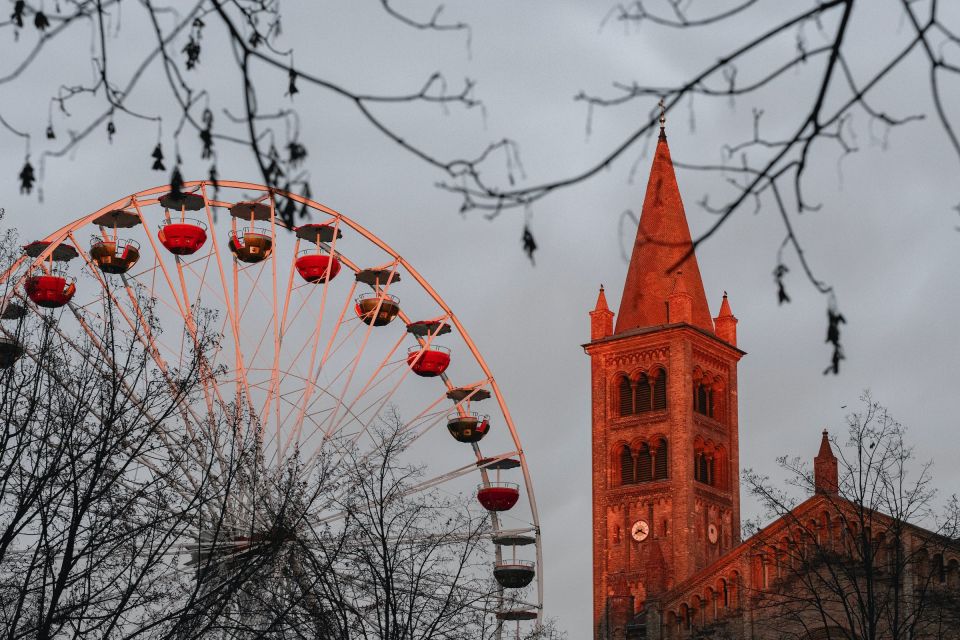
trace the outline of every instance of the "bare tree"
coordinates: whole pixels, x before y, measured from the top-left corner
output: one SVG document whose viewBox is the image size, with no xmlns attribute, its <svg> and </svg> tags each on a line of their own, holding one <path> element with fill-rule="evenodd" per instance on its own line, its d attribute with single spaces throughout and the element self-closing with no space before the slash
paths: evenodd
<svg viewBox="0 0 960 640">
<path fill-rule="evenodd" d="M 0 375 L 0 541 L 0 617 L 5 638 L 106 637 L 130 628 L 132 613 L 147 622 L 167 613 L 157 607 L 169 586 L 168 557 L 187 529 L 189 512 L 202 507 L 207 460 L 198 454 L 180 424 L 182 403 L 197 392 L 203 351 L 212 345 L 206 338 L 196 345 L 186 367 L 158 374 L 138 335 L 119 331 L 109 307 L 104 308 L 102 327 L 88 326 L 89 334 L 73 337 L 59 328 L 56 315 L 28 311 L 12 290 L 4 295 L 4 322 L 1 329 L 8 358 Z"/>
<path fill-rule="evenodd" d="M 905 442 L 905 429 L 881 406 L 865 394 L 863 410 L 848 417 L 848 440 L 838 449 L 839 477 L 835 488 L 829 478 L 816 481 L 809 467 L 797 459 L 780 459 L 794 486 L 810 491 L 817 489 L 817 497 L 798 506 L 768 479 L 748 471 L 745 476 L 749 489 L 783 525 L 764 528 L 752 539 L 753 571 L 748 605 L 763 633 L 785 638 L 862 638 L 867 639 L 956 638 L 960 621 L 960 537 L 960 506 L 955 495 L 942 502 L 933 486 L 929 463 L 915 466 L 912 447 Z"/>
</svg>

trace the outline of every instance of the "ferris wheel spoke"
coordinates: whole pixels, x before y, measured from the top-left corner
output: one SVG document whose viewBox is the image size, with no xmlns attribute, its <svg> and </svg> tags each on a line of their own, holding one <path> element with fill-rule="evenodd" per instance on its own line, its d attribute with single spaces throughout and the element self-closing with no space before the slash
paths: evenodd
<svg viewBox="0 0 960 640">
<path fill-rule="evenodd" d="M 340 409 L 343 403 L 343 399 L 348 390 L 357 369 L 360 363 L 374 326 L 373 320 L 367 326 L 359 348 L 353 359 L 349 374 L 342 390 L 337 399 L 336 407 L 331 415 L 329 422 L 330 426 L 326 429 L 325 438 L 328 439 L 332 436 L 333 430 Z M 388 278 L 386 286 L 382 288 L 381 294 L 374 309 L 370 315 L 371 318 L 376 318 L 380 311 L 399 264 L 394 262 Z"/>
<path fill-rule="evenodd" d="M 271 399 L 274 393 L 279 393 L 279 364 L 282 321 L 279 315 L 277 293 L 277 251 L 273 250 L 270 256 L 271 271 L 272 299 L 273 307 L 272 311 L 273 339 L 274 354 L 271 376 L 272 385 L 264 404 L 261 421 L 266 423 L 266 418 L 270 412 Z M 276 222 L 275 199 L 270 197 L 270 218 L 271 246 L 276 247 Z M 275 426 L 277 438 L 280 436 L 279 412 L 277 418 Z M 289 276 L 290 280 L 287 287 L 289 291 L 293 276 L 293 267 L 291 267 Z"/>
<path fill-rule="evenodd" d="M 243 365 L 242 350 L 240 343 L 239 320 L 232 302 L 227 279 L 222 260 L 216 234 L 211 232 L 212 244 L 223 293 L 223 300 L 231 327 L 231 333 L 233 337 L 235 356 L 235 369 L 238 373 L 235 388 L 235 397 L 239 397 L 245 393 L 249 398 L 249 390 Z M 206 184 L 202 184 L 200 192 L 203 198 L 205 211 L 208 223 L 212 230 L 215 226 L 210 202 L 207 196 Z M 237 268 L 234 264 L 234 275 Z M 236 286 L 236 278 L 233 282 Z"/>
<path fill-rule="evenodd" d="M 314 389 L 319 387 L 318 380 L 325 366 L 339 332 L 344 323 L 345 314 L 350 307 L 357 283 L 355 280 L 351 286 L 337 320 L 332 330 L 319 364 L 314 368 L 316 356 L 322 329 L 322 313 L 318 315 L 313 334 L 313 341 L 308 369 L 308 384 L 305 391 L 298 416 L 284 445 L 283 449 L 284 453 L 292 442 L 298 441 L 306 413 L 312 405 L 311 398 Z M 324 283 L 324 290 L 321 305 L 324 308 L 327 300 L 327 289 L 328 283 Z M 356 327 L 348 331 L 351 336 Z"/>
<path fill-rule="evenodd" d="M 371 374 L 354 398 L 345 409 L 348 416 L 352 413 L 356 405 L 375 384 L 379 376 L 390 363 L 391 359 L 404 341 L 405 336 L 401 335 Z M 328 438 L 331 433 L 338 431 L 342 424 L 343 418 L 333 424 L 327 433 Z M 400 375 L 400 379 L 394 389 L 401 384 L 409 369 Z M 388 379 L 384 376 L 383 380 Z"/>
<path fill-rule="evenodd" d="M 366 433 L 373 422 L 380 413 L 385 405 L 393 398 L 398 389 L 412 369 L 420 359 L 431 344 L 433 339 L 438 335 L 443 325 L 444 317 L 438 324 L 437 329 L 433 332 L 428 332 L 426 340 L 417 339 L 421 346 L 421 351 L 412 362 L 404 362 L 408 365 L 404 370 L 395 384 L 382 400 L 370 420 L 363 424 L 362 428 L 353 438 L 352 443 L 356 443 L 363 434 Z M 442 400 L 443 396 L 441 398 L 433 402 L 426 411 L 428 411 Z M 394 348 L 390 355 L 399 347 L 399 342 Z M 453 386 L 448 383 L 448 387 Z M 400 338 L 402 343 L 403 337 Z"/>
<path fill-rule="evenodd" d="M 201 353 L 204 348 L 199 335 L 199 329 L 193 314 L 194 305 L 191 300 L 185 277 L 185 266 L 193 275 L 197 275 L 192 265 L 196 263 L 187 263 L 178 255 L 175 260 L 184 301 L 186 331 L 183 337 L 185 342 L 188 334 L 191 339 L 195 350 Z M 212 368 L 206 362 L 205 358 L 201 356 L 201 382 L 210 415 L 214 415 L 214 406 L 208 381 L 212 373 Z M 203 288 L 210 261 L 210 253 L 208 252 L 204 259 L 204 269 L 200 278 L 200 285 L 197 289 L 198 298 Z M 181 362 L 184 356 L 182 341 L 181 346 Z M 220 401 L 224 401 L 221 396 Z"/>
</svg>

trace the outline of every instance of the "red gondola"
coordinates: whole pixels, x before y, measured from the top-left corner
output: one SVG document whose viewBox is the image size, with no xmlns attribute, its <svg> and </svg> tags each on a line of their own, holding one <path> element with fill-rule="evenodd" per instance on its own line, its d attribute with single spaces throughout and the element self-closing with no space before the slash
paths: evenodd
<svg viewBox="0 0 960 640">
<path fill-rule="evenodd" d="M 476 412 L 463 415 L 455 413 L 449 415 L 447 426 L 450 433 L 457 441 L 465 443 L 471 443 L 478 442 L 488 433 L 490 425 L 488 415 L 479 416 Z"/>
<path fill-rule="evenodd" d="M 413 372 L 422 377 L 433 377 L 441 375 L 448 367 L 450 363 L 450 350 L 445 347 L 434 345 L 423 349 L 419 346 L 409 347 L 407 359 L 408 365 L 412 368 Z"/>
<path fill-rule="evenodd" d="M 490 511 L 505 511 L 510 509 L 517 503 L 520 494 L 519 487 L 516 483 L 504 482 L 493 482 L 486 484 L 482 484 L 478 486 L 477 495 L 478 500 L 484 508 Z"/>
<path fill-rule="evenodd" d="M 362 321 L 373 326 L 383 326 L 391 322 L 399 313 L 400 308 L 398 298 L 388 294 L 367 293 L 359 295 L 356 301 L 356 313 Z"/>
<path fill-rule="evenodd" d="M 523 588 L 530 584 L 535 576 L 534 562 L 519 560 L 508 560 L 494 563 L 494 577 L 501 586 L 505 588 Z"/>
<path fill-rule="evenodd" d="M 314 250 L 309 249 L 299 253 L 295 263 L 295 266 L 300 276 L 309 283 L 322 283 L 329 279 L 332 280 L 339 272 L 341 268 L 341 263 L 337 258 Z"/>
<path fill-rule="evenodd" d="M 200 249 L 207 239 L 206 226 L 202 221 L 182 217 L 181 221 L 169 220 L 163 223 L 157 235 L 165 248 L 175 255 L 191 255 Z"/>
<path fill-rule="evenodd" d="M 26 292 L 29 298 L 36 304 L 43 307 L 52 308 L 62 307 L 70 301 L 76 290 L 75 282 L 69 281 L 64 277 L 56 275 L 38 275 L 27 278 L 25 285 Z"/>
<path fill-rule="evenodd" d="M 140 255 L 138 243 L 132 240 L 117 239 L 113 240 L 106 240 L 95 238 L 91 241 L 90 257 L 104 273 L 113 274 L 121 274 L 127 272 L 139 259 Z"/>
</svg>

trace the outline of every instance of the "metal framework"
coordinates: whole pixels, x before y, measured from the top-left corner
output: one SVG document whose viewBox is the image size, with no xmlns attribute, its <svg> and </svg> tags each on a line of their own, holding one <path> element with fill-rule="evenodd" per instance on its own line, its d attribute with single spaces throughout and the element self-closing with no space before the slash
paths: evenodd
<svg viewBox="0 0 960 640">
<path fill-rule="evenodd" d="M 451 440 L 434 428 L 452 411 L 468 416 L 474 400 L 492 396 L 496 404 L 490 438 L 483 441 L 497 453 L 482 453 L 480 443 L 456 444 L 466 457 L 451 469 L 435 468 L 411 492 L 441 487 L 457 490 L 475 472 L 485 487 L 516 459 L 526 500 L 511 511 L 490 512 L 494 540 L 533 539 L 536 558 L 535 598 L 512 602 L 503 613 L 502 620 L 542 618 L 543 570 L 539 520 L 532 482 L 518 432 L 496 380 L 459 318 L 420 273 L 391 247 L 358 222 L 322 204 L 293 194 L 250 183 L 219 180 L 217 190 L 237 198 L 213 198 L 213 184 L 194 180 L 181 188 L 195 199 L 177 209 L 170 207 L 168 184 L 123 197 L 48 234 L 44 249 L 22 256 L 0 279 L 17 303 L 43 313 L 23 292 L 23 282 L 32 274 L 50 272 L 56 252 L 71 246 L 80 261 L 76 295 L 66 304 L 58 323 L 74 322 L 97 345 L 95 327 L 104 303 L 116 310 L 120 324 L 138 338 L 165 377 L 187 357 L 204 324 L 213 324 L 221 338 L 204 367 L 202 399 L 182 405 L 181 418 L 190 440 L 216 406 L 240 397 L 263 427 L 257 450 L 267 465 L 281 465 L 295 450 L 311 468 L 324 442 L 336 436 L 357 444 L 387 407 L 399 404 L 405 429 L 433 460 L 446 460 Z M 119 252 L 131 238 L 140 243 L 139 261 L 127 271 L 112 276 L 96 265 L 84 232 Z M 158 228 L 192 218 L 206 228 L 206 242 L 193 254 L 174 255 L 165 247 Z M 355 296 L 367 286 L 377 297 L 374 317 L 393 293 L 401 297 L 397 321 L 386 327 L 361 321 L 353 309 Z M 312 211 L 311 224 L 325 225 L 311 241 L 307 232 L 292 233 L 275 211 L 277 198 L 288 199 Z M 299 278 L 294 262 L 306 249 L 336 258 L 347 271 L 336 277 L 330 266 L 317 283 Z M 451 368 L 430 381 L 410 374 L 433 344 L 452 347 Z M 268 256 L 253 263 L 239 260 L 236 252 L 258 248 Z M 150 324 L 139 301 L 152 299 L 158 323 Z M 426 328 L 408 332 L 405 324 L 426 319 Z M 408 361 L 406 345 L 421 347 Z M 62 339 L 69 340 L 68 332 L 51 323 Z M 329 513 L 317 522 L 333 521 L 341 514 Z M 177 489 L 186 495 L 195 489 L 186 483 Z M 496 546 L 496 560 L 503 561 L 500 544 Z M 197 317 L 212 309 L 218 315 Z M 454 383 L 455 374 L 466 382 Z"/>
</svg>

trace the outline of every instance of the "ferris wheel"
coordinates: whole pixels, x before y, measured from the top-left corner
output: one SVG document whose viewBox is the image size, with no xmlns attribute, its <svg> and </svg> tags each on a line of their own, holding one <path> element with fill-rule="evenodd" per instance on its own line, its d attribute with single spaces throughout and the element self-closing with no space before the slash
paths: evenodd
<svg viewBox="0 0 960 640">
<path fill-rule="evenodd" d="M 296 459 L 305 481 L 333 442 L 355 446 L 368 439 L 385 412 L 398 414 L 410 454 L 428 470 L 411 490 L 467 494 L 489 519 L 487 538 L 496 562 L 487 567 L 502 594 L 490 612 L 499 623 L 542 619 L 543 572 L 539 521 L 530 474 L 518 432 L 493 375 L 460 320 L 414 267 L 364 226 L 333 209 L 298 195 L 247 182 L 186 182 L 177 194 L 162 185 L 119 199 L 23 247 L 24 253 L 0 279 L 7 292 L 0 318 L 10 320 L 26 314 L 45 315 L 49 329 L 67 335 L 72 328 L 89 334 L 107 308 L 144 346 L 160 375 L 170 378 L 195 354 L 200 333 L 211 328 L 218 338 L 205 353 L 200 374 L 202 392 L 185 399 L 174 428 L 192 434 L 211 430 L 213 412 L 232 404 L 256 423 L 255 460 L 266 469 L 286 469 Z M 19 358 L 34 357 L 7 324 L 0 323 L 0 367 L 12 367 Z M 207 555 L 199 525 L 186 524 L 181 567 Z M 284 224 L 278 210 L 280 201 L 300 206 L 311 222 L 295 227 Z M 213 457 L 229 457 L 230 437 L 204 440 Z M 328 522 L 338 514 L 322 513 L 317 521 Z M 184 433 L 169 433 L 172 442 Z"/>
</svg>

